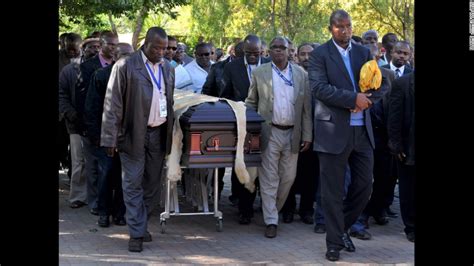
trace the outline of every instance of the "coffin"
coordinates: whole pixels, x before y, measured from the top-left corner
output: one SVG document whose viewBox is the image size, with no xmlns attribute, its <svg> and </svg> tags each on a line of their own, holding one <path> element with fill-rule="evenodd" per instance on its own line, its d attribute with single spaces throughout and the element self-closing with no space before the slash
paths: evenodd
<svg viewBox="0 0 474 266">
<path fill-rule="evenodd" d="M 224 101 L 219 101 L 215 102 L 207 102 L 191 107 L 181 116 L 179 120 L 183 133 L 183 151 L 181 159 L 181 165 L 190 168 L 203 168 L 232 167 L 235 159 L 237 139 L 237 125 L 235 116 L 231 107 Z M 257 113 L 251 109 L 246 109 L 246 128 L 247 132 L 244 144 L 244 160 L 247 167 L 256 166 L 260 166 L 261 162 L 260 137 L 261 131 L 261 124 L 265 120 Z"/>
</svg>

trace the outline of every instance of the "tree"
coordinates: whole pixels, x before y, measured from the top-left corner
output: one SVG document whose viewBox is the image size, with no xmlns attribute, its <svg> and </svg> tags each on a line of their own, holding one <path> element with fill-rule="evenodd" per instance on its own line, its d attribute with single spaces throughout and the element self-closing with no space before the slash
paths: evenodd
<svg viewBox="0 0 474 266">
<path fill-rule="evenodd" d="M 99 20 L 100 15 L 107 15 L 111 29 L 115 29 L 115 24 L 112 17 L 117 17 L 124 15 L 131 19 L 134 19 L 132 45 L 136 50 L 139 36 L 142 31 L 143 23 L 149 12 L 162 13 L 168 14 L 175 19 L 176 15 L 172 10 L 176 6 L 188 4 L 188 0 L 101 0 L 62 0 L 59 7 L 60 9 L 60 25 L 66 25 L 70 23 L 76 24 L 82 22 L 87 25 L 92 27 L 97 25 Z"/>
<path fill-rule="evenodd" d="M 381 36 L 380 37 L 389 32 L 393 32 L 401 39 L 414 43 L 414 0 L 360 0 L 352 6 L 351 13 L 353 19 L 356 23 L 356 27 L 355 27 L 360 34 L 370 29 L 374 29 L 378 31 Z"/>
</svg>

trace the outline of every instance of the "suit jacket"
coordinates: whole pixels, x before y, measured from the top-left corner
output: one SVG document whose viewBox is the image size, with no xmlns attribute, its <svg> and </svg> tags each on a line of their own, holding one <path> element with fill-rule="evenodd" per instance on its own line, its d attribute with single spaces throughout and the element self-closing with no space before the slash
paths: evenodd
<svg viewBox="0 0 474 266">
<path fill-rule="evenodd" d="M 357 93 L 361 91 L 358 84 L 359 80 L 361 67 L 368 61 L 373 59 L 368 49 L 362 46 L 353 43 L 350 53 L 351 65 L 355 81 L 356 91 L 354 91 L 353 85 L 348 72 L 344 64 L 342 57 L 334 44 L 332 38 L 330 40 L 313 51 L 310 56 L 308 71 L 309 80 L 315 102 L 314 125 L 314 141 L 313 146 L 315 151 L 336 154 L 342 153 L 348 142 L 350 135 L 350 118 L 351 114 L 350 110 L 355 108 L 356 99 Z M 365 126 L 371 144 L 374 149 L 375 146 L 369 108 L 363 111 Z M 373 103 L 377 102 L 387 90 L 385 77 L 381 77 L 383 86 L 377 91 L 371 91 L 373 95 L 371 99 Z"/>
<path fill-rule="evenodd" d="M 401 75 L 403 76 L 408 74 L 412 72 L 413 70 L 410 65 L 406 64 L 405 63 L 404 73 Z M 390 66 L 390 64 L 386 64 L 382 66 L 381 67 L 381 68 L 390 69 L 391 69 Z"/>
<path fill-rule="evenodd" d="M 252 81 L 250 85 L 248 97 L 245 100 L 246 105 L 256 110 L 265 120 L 262 124 L 262 129 L 261 133 L 262 141 L 262 150 L 265 150 L 268 144 L 271 128 L 271 124 L 273 116 L 273 108 L 274 100 L 272 73 L 272 62 L 263 64 L 255 69 L 252 73 Z M 301 141 L 311 142 L 312 138 L 311 102 L 307 73 L 298 65 L 291 63 L 293 71 L 294 95 L 295 99 L 294 110 L 295 111 L 294 124 L 291 146 L 292 153 L 299 153 Z"/>
<path fill-rule="evenodd" d="M 390 112 L 388 116 L 388 125 L 389 147 L 393 154 L 398 154 L 403 151 L 407 156 L 404 164 L 411 165 L 415 165 L 415 96 L 414 71 L 395 80 L 393 83 L 389 104 Z"/>
<path fill-rule="evenodd" d="M 224 71 L 222 81 L 223 91 L 220 96 L 221 97 L 229 99 L 236 101 L 244 101 L 247 97 L 249 90 L 250 82 L 248 77 L 247 70 L 245 64 L 244 57 L 235 60 L 229 63 L 224 67 Z M 261 57 L 261 64 L 265 63 L 270 62 L 270 59 Z"/>
<path fill-rule="evenodd" d="M 64 67 L 60 73 L 59 78 L 59 93 L 58 97 L 59 109 L 59 113 L 65 118 L 66 124 L 67 129 L 69 134 L 81 134 L 83 126 L 82 123 L 82 119 L 79 119 L 77 110 L 76 109 L 75 92 L 76 84 L 80 70 L 78 62 L 72 62 Z"/>
<path fill-rule="evenodd" d="M 224 68 L 229 62 L 230 61 L 230 57 L 229 56 L 226 60 L 219 62 L 216 63 L 212 65 L 209 73 L 203 86 L 201 93 L 207 95 L 218 97 L 223 97 L 222 94 L 223 96 L 224 89 L 222 81 L 223 76 Z"/>
<path fill-rule="evenodd" d="M 370 109 L 372 123 L 374 135 L 375 147 L 376 149 L 380 149 L 388 151 L 388 141 L 387 124 L 389 109 L 389 97 L 391 89 L 391 85 L 395 79 L 395 73 L 393 70 L 381 67 L 380 70 L 383 77 L 387 77 L 384 80 L 387 84 L 388 89 L 380 101 L 373 105 Z"/>
<path fill-rule="evenodd" d="M 143 151 L 143 147 L 145 147 L 145 139 L 153 92 L 153 84 L 142 58 L 140 49 L 127 58 L 123 58 L 116 62 L 113 67 L 108 85 L 104 102 L 104 109 L 101 133 L 101 145 L 107 147 L 117 147 L 119 151 L 124 152 L 134 157 L 139 157 L 144 156 Z M 171 149 L 172 131 L 174 120 L 173 101 L 174 85 L 174 70 L 166 60 L 163 64 L 163 73 L 166 90 L 167 108 L 167 122 L 161 126 L 163 139 L 161 148 L 168 155 Z"/>
<path fill-rule="evenodd" d="M 85 102 L 91 78 L 93 74 L 97 69 L 102 68 L 98 54 L 80 64 L 80 68 L 81 74 L 79 79 L 76 84 L 75 93 L 75 104 L 79 119 L 84 126 L 84 110 Z M 81 129 L 81 134 L 84 134 L 86 130 L 83 125 Z"/>
<path fill-rule="evenodd" d="M 85 102 L 85 108 L 84 121 L 87 131 L 87 135 L 93 144 L 100 142 L 101 127 L 102 121 L 103 105 L 108 81 L 112 70 L 113 64 L 108 66 L 97 70 L 93 75 L 90 82 Z"/>
</svg>

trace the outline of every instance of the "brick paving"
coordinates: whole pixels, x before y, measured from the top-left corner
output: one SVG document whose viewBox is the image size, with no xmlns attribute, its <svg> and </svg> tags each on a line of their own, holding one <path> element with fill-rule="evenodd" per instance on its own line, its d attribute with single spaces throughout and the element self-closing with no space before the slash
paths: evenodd
<svg viewBox="0 0 474 266">
<path fill-rule="evenodd" d="M 391 219 L 388 225 L 380 226 L 369 220 L 370 232 L 374 238 L 367 241 L 352 238 L 357 250 L 353 253 L 342 251 L 339 262 L 332 263 L 325 259 L 325 234 L 317 234 L 313 232 L 313 226 L 302 223 L 296 214 L 293 224 L 279 223 L 277 237 L 271 240 L 263 236 L 265 228 L 261 211 L 258 211 L 259 201 L 258 196 L 255 205 L 257 211 L 250 225 L 238 225 L 238 208 L 231 206 L 228 198 L 230 191 L 230 176 L 227 170 L 222 198 L 218 207 L 223 213 L 224 223 L 222 232 L 216 232 L 216 219 L 212 216 L 173 216 L 167 220 L 165 235 L 161 233 L 159 210 L 150 218 L 149 229 L 154 241 L 142 244 L 144 249 L 141 253 L 128 252 L 128 226 L 116 226 L 112 224 L 107 228 L 102 228 L 97 225 L 98 216 L 91 215 L 86 206 L 78 209 L 69 208 L 68 199 L 67 176 L 60 172 L 59 209 L 59 265 L 130 265 L 227 264 L 239 265 L 256 264 L 286 265 L 291 264 L 330 265 L 414 265 L 414 244 L 406 239 L 401 218 Z M 399 212 L 397 197 L 391 208 Z"/>
</svg>

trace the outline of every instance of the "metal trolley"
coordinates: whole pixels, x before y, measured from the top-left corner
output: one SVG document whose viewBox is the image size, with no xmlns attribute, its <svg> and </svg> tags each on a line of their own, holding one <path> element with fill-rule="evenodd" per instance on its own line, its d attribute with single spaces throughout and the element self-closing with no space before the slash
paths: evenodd
<svg viewBox="0 0 474 266">
<path fill-rule="evenodd" d="M 206 179 L 208 175 L 202 172 L 197 179 L 193 178 L 186 181 L 187 187 L 186 191 L 191 190 L 189 194 L 192 198 L 193 203 L 202 211 L 198 212 L 180 212 L 178 197 L 177 182 L 173 182 L 166 178 L 165 191 L 166 191 L 165 198 L 165 211 L 160 214 L 160 219 L 161 233 L 165 233 L 166 229 L 166 220 L 170 218 L 170 216 L 179 216 L 202 215 L 213 215 L 216 219 L 216 231 L 221 232 L 223 228 L 223 213 L 218 210 L 218 168 L 213 169 L 214 189 L 214 193 L 213 197 L 214 201 L 213 211 L 209 211 L 207 187 L 208 183 Z M 191 184 L 187 185 L 189 181 Z M 203 169 L 194 169 L 199 170 Z"/>
</svg>

